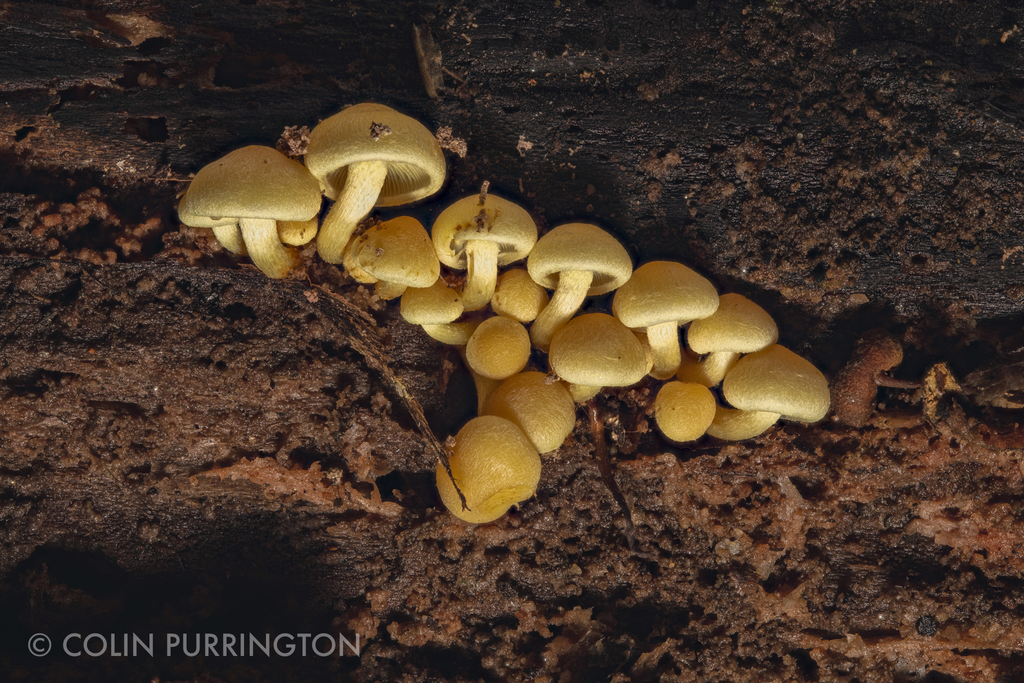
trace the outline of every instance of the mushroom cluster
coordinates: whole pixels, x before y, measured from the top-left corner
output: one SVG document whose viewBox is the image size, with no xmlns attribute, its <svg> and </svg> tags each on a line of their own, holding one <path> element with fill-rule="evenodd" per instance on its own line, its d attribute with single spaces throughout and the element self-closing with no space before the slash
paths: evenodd
<svg viewBox="0 0 1024 683">
<path fill-rule="evenodd" d="M 827 380 L 813 365 L 778 343 L 778 327 L 765 310 L 740 294 L 720 294 L 708 280 L 681 263 L 654 261 L 633 270 L 627 251 L 608 233 L 594 225 L 574 223 L 553 228 L 526 251 L 527 270 L 514 266 L 514 256 L 503 261 L 511 266 L 491 285 L 490 318 L 485 306 L 458 306 L 468 289 L 477 297 L 480 287 L 473 283 L 472 235 L 488 235 L 497 230 L 483 204 L 468 196 L 443 212 L 431 230 L 440 261 L 454 269 L 470 267 L 463 290 L 453 289 L 443 277 L 425 289 L 408 289 L 402 301 L 402 315 L 438 340 L 458 346 L 476 383 L 480 417 L 499 417 L 516 425 L 540 454 L 557 449 L 575 426 L 575 404 L 588 401 L 604 388 L 633 386 L 648 376 L 664 381 L 653 403 L 654 420 L 663 436 L 672 443 L 693 442 L 706 434 L 722 440 L 744 440 L 761 434 L 781 419 L 811 423 L 825 418 L 830 402 Z M 455 481 L 466 495 L 470 510 L 462 508 L 442 467 L 437 470 L 438 485 L 449 511 L 465 521 L 480 520 L 472 508 L 478 478 L 469 467 L 494 467 L 488 459 L 463 456 L 461 449 L 452 456 Z M 575 314 L 586 296 L 614 292 L 611 313 Z M 524 490 L 516 487 L 517 494 L 500 497 L 506 510 Z M 495 256 L 486 259 L 489 282 L 493 282 Z M 460 215 L 462 222 L 452 227 L 451 215 Z M 550 374 L 542 373 L 544 352 Z M 680 330 L 686 329 L 686 344 L 680 342 Z"/>
<path fill-rule="evenodd" d="M 446 175 L 444 157 L 434 137 L 417 121 L 379 104 L 360 104 L 326 119 L 311 132 L 304 166 L 267 147 L 247 147 L 229 154 L 199 171 L 179 203 L 179 218 L 189 226 L 210 228 L 227 250 L 248 255 L 268 277 L 283 278 L 299 261 L 285 245 L 307 244 L 315 235 L 322 194 L 335 201 L 316 236 L 318 253 L 329 263 L 341 263 L 355 281 L 374 284 L 381 300 L 400 298 L 401 316 L 440 342 L 457 347 L 475 381 L 479 414 L 454 437 L 450 455 L 451 477 L 439 464 L 436 477 L 441 500 L 456 517 L 475 524 L 492 521 L 535 493 L 541 474 L 541 455 L 559 449 L 574 428 L 576 404 L 588 401 L 607 387 L 629 387 L 649 376 L 662 383 L 651 408 L 661 434 L 673 444 L 693 441 L 706 435 L 723 440 L 744 440 L 761 434 L 781 419 L 810 423 L 824 418 L 831 404 L 827 379 L 812 364 L 778 343 L 779 331 L 769 313 L 740 294 L 720 294 L 707 279 L 683 264 L 654 260 L 634 270 L 628 251 L 609 233 L 593 224 L 570 223 L 554 227 L 538 239 L 538 228 L 527 210 L 486 190 L 453 203 L 439 214 L 429 234 L 416 219 L 404 215 L 368 228 L 353 239 L 357 226 L 375 206 L 396 206 L 424 199 L 439 190 Z M 586 297 L 613 293 L 610 313 L 577 314 Z"/>
<path fill-rule="evenodd" d="M 435 136 L 419 122 L 384 105 L 365 103 L 351 106 L 321 122 L 310 133 L 303 165 L 270 147 L 251 146 L 235 150 L 198 171 L 179 202 L 178 217 L 187 226 L 213 229 L 216 238 L 228 251 L 248 256 L 270 278 L 282 278 L 299 263 L 296 253 L 281 245 L 303 245 L 316 237 L 318 254 L 329 263 L 342 263 L 357 225 L 375 206 L 392 207 L 415 203 L 440 191 L 446 175 L 445 157 Z M 334 201 L 317 233 L 323 195 Z M 385 292 L 399 291 L 401 285 L 385 284 Z"/>
</svg>

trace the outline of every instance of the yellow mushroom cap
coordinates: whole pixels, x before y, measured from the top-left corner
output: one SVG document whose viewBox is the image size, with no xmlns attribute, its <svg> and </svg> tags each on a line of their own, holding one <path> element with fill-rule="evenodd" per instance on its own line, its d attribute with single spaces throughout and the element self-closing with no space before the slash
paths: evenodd
<svg viewBox="0 0 1024 683">
<path fill-rule="evenodd" d="M 830 394 L 827 381 L 823 374 L 808 361 L 784 347 L 777 344 L 766 349 L 743 356 L 728 373 L 723 381 L 722 390 L 725 398 L 732 406 L 741 410 L 777 413 L 788 419 L 806 422 L 815 422 L 825 417 L 830 405 Z"/>
<path fill-rule="evenodd" d="M 436 252 L 441 262 L 452 269 L 465 270 L 467 266 L 466 244 L 471 241 L 495 242 L 498 246 L 497 265 L 503 266 L 525 258 L 537 241 L 537 226 L 528 212 L 516 204 L 488 192 L 483 205 L 479 204 L 479 194 L 465 197 L 446 208 L 435 220 L 431 232 Z M 477 219 L 482 210 L 487 218 L 478 224 Z"/>
<path fill-rule="evenodd" d="M 719 439 L 733 441 L 749 439 L 761 434 L 777 422 L 781 416 L 777 413 L 767 412 L 738 410 L 718 405 L 713 422 L 707 429 L 707 434 Z"/>
<path fill-rule="evenodd" d="M 181 197 L 178 204 L 177 211 L 179 218 L 182 223 L 191 227 L 202 228 L 217 228 L 225 226 L 235 226 L 238 221 L 238 217 L 218 215 L 207 216 L 194 213 L 189 205 L 194 203 L 189 198 L 189 187 Z M 234 250 L 229 248 L 236 253 L 241 253 Z"/>
<path fill-rule="evenodd" d="M 426 230 L 416 219 L 406 216 L 401 216 L 374 226 L 352 241 L 347 259 L 373 281 L 379 281 L 399 286 L 421 288 L 431 287 L 440 276 L 440 265 Z"/>
<path fill-rule="evenodd" d="M 701 437 L 712 423 L 716 412 L 716 403 L 713 395 L 708 388 L 700 384 L 671 381 L 662 386 L 655 399 L 654 406 L 656 424 L 667 438 L 676 442 L 683 442 L 695 440 Z"/>
<path fill-rule="evenodd" d="M 624 247 L 611 235 L 597 226 L 580 223 L 572 223 L 559 226 L 542 236 L 531 251 L 527 261 L 527 269 L 534 281 L 551 290 L 558 287 L 560 273 L 566 271 L 588 271 L 593 273 L 593 280 L 586 295 L 593 296 L 613 291 L 628 281 L 632 273 L 632 262 Z"/>
<path fill-rule="evenodd" d="M 540 453 L 547 453 L 560 447 L 575 427 L 575 404 L 564 384 L 558 381 L 550 382 L 544 372 L 526 371 L 509 377 L 489 396 L 482 414 L 497 416 L 509 420 L 518 426 Z"/>
<path fill-rule="evenodd" d="M 464 510 L 458 494 L 443 467 L 439 464 L 436 471 L 436 480 L 441 500 L 451 513 L 462 520 L 473 523 L 486 523 L 500 518 L 512 505 L 528 499 L 535 493 L 541 475 L 541 462 L 538 452 L 519 428 L 510 421 L 494 416 L 481 416 L 470 421 L 457 434 L 450 462 L 452 473 L 466 500 L 469 510 Z"/>
<path fill-rule="evenodd" d="M 613 314 L 629 328 L 645 328 L 665 323 L 683 323 L 713 315 L 720 305 L 717 291 L 708 280 L 691 269 L 679 263 L 664 261 L 655 261 L 640 266 L 616 292 L 613 302 Z"/>
<path fill-rule="evenodd" d="M 776 342 L 778 338 L 778 329 L 776 323 L 764 309 L 740 294 L 728 293 L 720 297 L 718 308 L 712 315 L 692 322 L 687 334 L 687 343 L 694 352 L 701 354 L 721 352 L 750 353 L 764 349 Z"/>
<path fill-rule="evenodd" d="M 386 106 L 373 103 L 364 103 L 349 107 L 323 121 L 310 133 L 307 151 L 304 158 L 306 166 L 323 187 L 325 195 L 336 200 L 345 185 L 348 166 L 354 162 L 383 161 L 387 166 L 387 174 L 375 204 L 382 207 L 395 206 L 414 202 L 434 194 L 442 187 L 446 172 L 444 155 L 434 135 L 419 122 Z M 371 136 L 370 131 L 374 124 L 388 127 L 389 132 Z"/>
<path fill-rule="evenodd" d="M 261 146 L 247 146 L 232 152 L 202 168 L 193 179 L 179 204 L 178 212 L 182 222 L 193 227 L 208 228 L 232 224 L 243 218 L 283 221 L 306 221 L 316 216 L 321 206 L 320 191 L 316 180 L 304 166 L 272 148 Z"/>
<path fill-rule="evenodd" d="M 481 322 L 469 339 L 466 348 L 466 361 L 474 371 L 489 379 L 504 379 L 517 373 L 523 369 L 529 359 L 531 346 L 528 332 L 520 322 L 501 316 L 495 316 Z"/>
<path fill-rule="evenodd" d="M 551 368 L 562 379 L 573 384 L 591 386 L 628 386 L 638 382 L 645 376 L 647 369 L 647 357 L 643 347 L 633 332 L 612 316 L 601 313 L 580 315 L 569 321 L 556 332 L 551 341 L 549 360 Z"/>
<path fill-rule="evenodd" d="M 521 268 L 514 268 L 507 271 L 498 277 L 496 288 L 490 303 L 493 310 L 496 314 L 512 318 L 522 323 L 527 323 L 533 321 L 547 305 L 549 298 L 545 289 L 534 281 L 526 270 Z"/>
<path fill-rule="evenodd" d="M 438 325 L 453 322 L 463 313 L 463 306 L 458 292 L 448 286 L 444 279 L 439 277 L 431 286 L 424 288 L 408 288 L 401 297 L 400 308 L 402 317 L 409 323 L 419 325 Z"/>
</svg>

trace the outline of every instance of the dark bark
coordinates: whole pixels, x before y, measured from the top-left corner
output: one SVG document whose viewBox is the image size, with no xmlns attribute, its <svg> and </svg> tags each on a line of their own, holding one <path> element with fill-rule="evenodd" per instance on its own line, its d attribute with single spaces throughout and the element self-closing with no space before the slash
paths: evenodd
<svg viewBox="0 0 1024 683">
<path fill-rule="evenodd" d="M 266 680 L 331 677 L 340 680 L 1004 681 L 1024 677 L 1024 599 L 1019 362 L 1024 291 L 1021 203 L 1024 11 L 1014 3 L 768 2 L 749 6 L 686 1 L 629 5 L 606 2 L 389 3 L 291 2 L 127 2 L 9 3 L 0 8 L 0 601 L 0 669 L 14 680 Z M 406 212 L 429 222 L 444 206 L 490 182 L 490 190 L 528 206 L 543 228 L 572 220 L 596 221 L 627 243 L 636 261 L 678 259 L 765 306 L 779 322 L 783 343 L 837 374 L 866 330 L 883 327 L 904 347 L 895 379 L 925 380 L 923 390 L 882 387 L 871 411 L 859 404 L 855 424 L 784 425 L 749 443 L 673 448 L 647 425 L 657 381 L 600 396 L 594 409 L 609 438 L 613 476 L 633 513 L 635 552 L 625 543 L 625 520 L 599 471 L 584 414 L 565 447 L 546 459 L 539 495 L 496 524 L 473 529 L 455 524 L 434 495 L 435 448 L 476 409 L 472 386 L 455 352 L 437 345 L 307 250 L 301 277 L 272 282 L 175 218 L 176 196 L 201 166 L 245 143 L 274 145 L 287 126 L 313 126 L 343 105 L 382 101 L 467 141 L 467 156 L 449 155 L 449 183 L 442 195 Z M 339 632 L 364 639 L 360 658 L 109 658 L 31 657 L 24 646 L 32 633 Z M 420 73 L 412 25 L 426 26 L 441 56 Z"/>
</svg>

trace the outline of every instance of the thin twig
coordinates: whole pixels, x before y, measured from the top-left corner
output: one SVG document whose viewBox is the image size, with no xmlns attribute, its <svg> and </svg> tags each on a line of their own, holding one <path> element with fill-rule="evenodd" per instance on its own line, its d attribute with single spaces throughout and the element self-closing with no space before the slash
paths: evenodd
<svg viewBox="0 0 1024 683">
<path fill-rule="evenodd" d="M 625 520 L 625 534 L 630 551 L 637 552 L 636 545 L 635 529 L 629 507 L 614 478 L 604 433 L 604 426 L 598 414 L 594 400 L 589 400 L 586 405 L 592 437 L 594 442 L 595 456 L 602 478 L 616 502 L 623 512 Z"/>
<path fill-rule="evenodd" d="M 420 431 L 444 468 L 456 489 L 464 508 L 469 509 L 465 497 L 455 481 L 451 469 L 448 452 L 432 431 L 421 407 L 418 402 L 409 392 L 405 385 L 394 373 L 390 367 L 390 359 L 380 350 L 382 346 L 379 338 L 373 328 L 373 322 L 371 318 L 344 298 L 320 285 L 314 286 L 342 309 L 355 334 L 345 335 L 352 348 L 362 355 L 369 366 L 378 371 L 399 396 Z M 329 315 L 325 320 L 331 320 Z"/>
</svg>

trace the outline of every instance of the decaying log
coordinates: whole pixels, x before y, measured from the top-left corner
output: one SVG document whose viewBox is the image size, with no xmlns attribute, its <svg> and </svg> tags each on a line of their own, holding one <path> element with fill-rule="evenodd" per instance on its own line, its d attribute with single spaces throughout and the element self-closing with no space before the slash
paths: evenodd
<svg viewBox="0 0 1024 683">
<path fill-rule="evenodd" d="M 0 668 L 10 680 L 703 681 L 1009 681 L 1024 678 L 1024 499 L 1019 402 L 1024 292 L 1022 224 L 1024 13 L 1011 4 L 799 1 L 735 4 L 686 1 L 631 4 L 595 1 L 347 3 L 343 2 L 93 0 L 0 5 L 0 625 Z M 444 206 L 482 187 L 525 205 L 543 229 L 574 220 L 596 221 L 621 239 L 636 260 L 677 259 L 764 306 L 779 321 L 782 341 L 833 375 L 846 365 L 863 333 L 878 327 L 904 350 L 892 383 L 856 387 L 854 417 L 811 425 L 783 424 L 751 442 L 673 447 L 656 433 L 649 409 L 659 382 L 600 394 L 563 448 L 546 457 L 538 495 L 495 524 L 464 527 L 443 510 L 433 489 L 439 444 L 475 412 L 473 385 L 454 351 L 437 344 L 308 248 L 295 278 L 271 282 L 201 231 L 180 226 L 173 208 L 191 173 L 239 145 L 286 142 L 346 105 L 371 99 L 424 120 L 448 149 L 449 185 L 430 202 L 373 216 L 415 215 L 428 225 Z M 361 640 L 359 657 L 67 656 L 60 639 L 67 634 L 299 633 L 324 632 Z M 52 637 L 55 650 L 37 658 L 25 646 L 36 632 Z M 606 440 L 608 460 L 596 461 L 590 418 Z"/>
</svg>

